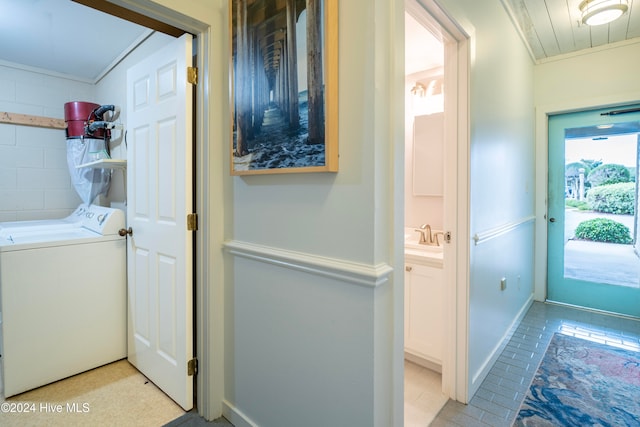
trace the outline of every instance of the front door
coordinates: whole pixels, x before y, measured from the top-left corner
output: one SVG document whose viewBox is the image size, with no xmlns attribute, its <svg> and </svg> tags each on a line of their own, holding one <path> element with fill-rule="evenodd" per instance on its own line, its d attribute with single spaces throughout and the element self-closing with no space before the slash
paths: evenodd
<svg viewBox="0 0 640 427">
<path fill-rule="evenodd" d="M 550 116 L 549 123 L 548 242 L 548 300 L 615 313 L 640 317 L 640 264 L 637 253 L 637 199 L 638 133 L 640 129 L 640 110 L 632 106 Z"/>
<path fill-rule="evenodd" d="M 193 255 L 192 232 L 187 230 L 187 215 L 192 212 L 192 89 L 187 80 L 187 68 L 192 62 L 192 38 L 186 34 L 129 69 L 127 73 L 127 138 L 128 142 L 127 219 L 133 233 L 128 239 L 128 361 L 187 411 L 193 407 L 193 377 L 188 373 L 187 364 L 193 357 Z"/>
</svg>

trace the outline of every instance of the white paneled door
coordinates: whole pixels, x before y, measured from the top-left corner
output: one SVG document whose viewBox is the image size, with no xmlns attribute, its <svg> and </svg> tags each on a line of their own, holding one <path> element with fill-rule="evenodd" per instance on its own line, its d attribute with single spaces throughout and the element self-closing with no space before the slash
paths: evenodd
<svg viewBox="0 0 640 427">
<path fill-rule="evenodd" d="M 192 87 L 187 81 L 187 67 L 191 65 L 192 40 L 190 35 L 186 34 L 129 69 L 127 73 L 127 139 L 128 143 L 127 216 L 132 233 L 128 240 L 128 360 L 139 370 L 187 411 L 193 407 L 193 377 L 188 374 L 187 364 L 193 357 L 193 306 L 192 301 L 193 267 L 192 231 L 187 231 L 187 215 L 192 212 Z"/>
</svg>

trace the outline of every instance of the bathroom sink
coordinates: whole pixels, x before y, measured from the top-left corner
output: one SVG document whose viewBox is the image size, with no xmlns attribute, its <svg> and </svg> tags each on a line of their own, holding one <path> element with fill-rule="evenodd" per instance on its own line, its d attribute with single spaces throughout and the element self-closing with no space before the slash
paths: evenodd
<svg viewBox="0 0 640 427">
<path fill-rule="evenodd" d="M 419 243 L 419 234 L 414 232 L 414 230 L 407 228 L 404 235 L 404 248 L 405 260 L 412 262 L 438 268 L 442 268 L 444 255 L 443 250 L 443 246 L 428 245 Z"/>
<path fill-rule="evenodd" d="M 421 244 L 419 242 L 419 234 L 412 228 L 405 228 L 404 239 L 404 243 L 405 255 L 409 255 L 415 257 L 432 259 L 441 261 L 443 258 L 443 248 L 442 244 L 438 246 L 433 245 Z"/>
<path fill-rule="evenodd" d="M 421 244 L 416 240 L 405 240 L 405 249 L 417 250 L 426 252 L 437 253 L 442 253 L 444 247 L 440 246 L 435 246 L 431 245 Z"/>
</svg>

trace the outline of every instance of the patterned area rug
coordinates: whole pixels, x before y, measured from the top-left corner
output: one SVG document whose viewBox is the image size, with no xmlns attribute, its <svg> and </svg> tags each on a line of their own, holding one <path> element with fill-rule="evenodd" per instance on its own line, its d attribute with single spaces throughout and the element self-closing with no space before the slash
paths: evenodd
<svg viewBox="0 0 640 427">
<path fill-rule="evenodd" d="M 640 426 L 640 353 L 625 350 L 561 334 L 554 335 L 538 369 L 513 425 L 518 427 L 559 426 L 613 426 Z"/>
</svg>

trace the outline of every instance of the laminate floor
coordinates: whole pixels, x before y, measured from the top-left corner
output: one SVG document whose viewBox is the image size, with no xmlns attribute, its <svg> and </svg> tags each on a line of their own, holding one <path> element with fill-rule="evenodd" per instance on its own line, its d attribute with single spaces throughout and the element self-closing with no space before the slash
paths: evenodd
<svg viewBox="0 0 640 427">
<path fill-rule="evenodd" d="M 9 398 L 1 397 L 0 425 L 8 427 L 42 426 L 53 427 L 83 426 L 156 427 L 161 426 L 185 414 L 184 410 L 161 391 L 150 381 L 125 360 L 121 360 L 50 384 Z"/>
</svg>

